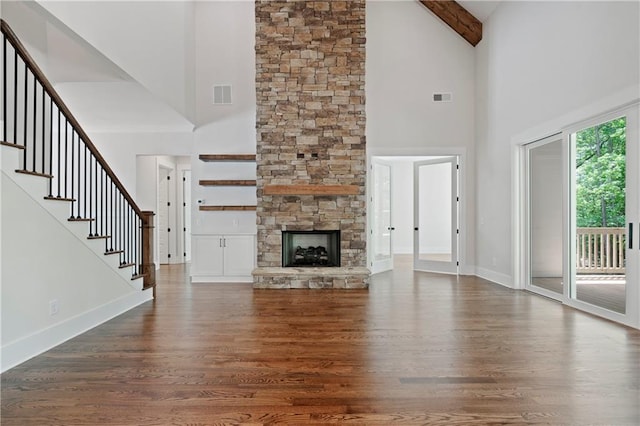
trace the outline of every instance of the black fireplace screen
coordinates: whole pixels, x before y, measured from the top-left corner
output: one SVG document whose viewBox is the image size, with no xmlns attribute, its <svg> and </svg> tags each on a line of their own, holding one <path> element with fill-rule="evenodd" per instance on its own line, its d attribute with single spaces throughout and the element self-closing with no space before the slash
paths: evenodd
<svg viewBox="0 0 640 426">
<path fill-rule="evenodd" d="M 340 230 L 334 231 L 282 231 L 282 263 L 284 267 L 340 267 Z"/>
</svg>

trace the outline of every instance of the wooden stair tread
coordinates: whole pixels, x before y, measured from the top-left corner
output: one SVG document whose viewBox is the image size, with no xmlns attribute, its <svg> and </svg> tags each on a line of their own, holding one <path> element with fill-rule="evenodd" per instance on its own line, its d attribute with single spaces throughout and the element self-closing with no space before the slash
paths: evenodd
<svg viewBox="0 0 640 426">
<path fill-rule="evenodd" d="M 120 265 L 119 264 L 119 269 L 123 269 L 129 267 L 135 266 L 135 263 L 125 263 Z"/>
<path fill-rule="evenodd" d="M 108 251 L 103 254 L 105 255 L 111 255 L 124 253 L 124 250 L 114 250 L 112 251 Z"/>
<path fill-rule="evenodd" d="M 256 180 L 200 180 L 198 185 L 205 186 L 256 186 Z"/>
<path fill-rule="evenodd" d="M 71 217 L 71 218 L 66 219 L 71 222 L 88 222 L 95 221 L 95 219 L 93 218 L 75 218 Z"/>
<path fill-rule="evenodd" d="M 17 173 L 35 176 L 42 177 L 50 179 L 54 178 L 53 177 L 53 175 L 42 173 L 25 170 L 22 170 L 18 169 L 14 171 Z"/>
<path fill-rule="evenodd" d="M 139 279 L 140 278 L 144 278 L 145 276 L 145 274 L 137 274 L 132 276 L 131 280 Z M 146 286 L 148 287 L 143 287 L 143 290 L 149 288 L 154 287 L 152 286 Z"/>
<path fill-rule="evenodd" d="M 199 206 L 199 211 L 255 211 L 257 207 L 256 205 L 221 205 L 217 206 L 209 205 L 203 205 Z"/>
<path fill-rule="evenodd" d="M 70 198 L 66 198 L 54 196 L 45 196 L 44 199 L 46 200 L 59 201 L 74 202 L 77 200 Z"/>
<path fill-rule="evenodd" d="M 105 235 L 95 235 L 93 236 L 89 236 L 86 238 L 90 240 L 101 239 L 106 239 L 111 238 L 111 236 Z"/>
<path fill-rule="evenodd" d="M 0 145 L 11 147 L 24 150 L 25 149 L 23 145 L 19 145 L 14 143 L 4 141 L 0 141 Z"/>
<path fill-rule="evenodd" d="M 256 161 L 256 154 L 200 154 L 199 157 L 200 160 L 205 162 L 224 161 Z"/>
</svg>

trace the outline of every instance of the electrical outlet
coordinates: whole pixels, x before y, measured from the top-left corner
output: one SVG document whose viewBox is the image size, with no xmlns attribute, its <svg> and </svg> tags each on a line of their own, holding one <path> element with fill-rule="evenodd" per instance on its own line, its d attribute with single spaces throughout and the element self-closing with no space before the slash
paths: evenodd
<svg viewBox="0 0 640 426">
<path fill-rule="evenodd" d="M 59 303 L 57 299 L 56 299 L 49 301 L 49 312 L 50 316 L 54 316 L 58 314 L 59 312 Z"/>
</svg>

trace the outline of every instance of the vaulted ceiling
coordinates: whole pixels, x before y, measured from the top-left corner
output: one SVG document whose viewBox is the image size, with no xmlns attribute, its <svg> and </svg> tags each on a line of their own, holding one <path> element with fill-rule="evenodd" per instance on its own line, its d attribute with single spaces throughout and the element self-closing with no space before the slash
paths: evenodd
<svg viewBox="0 0 640 426">
<path fill-rule="evenodd" d="M 452 0 L 419 0 L 422 4 L 472 45 L 475 46 L 482 40 L 482 22 L 487 19 L 501 1 L 468 0 L 456 2 Z"/>
</svg>

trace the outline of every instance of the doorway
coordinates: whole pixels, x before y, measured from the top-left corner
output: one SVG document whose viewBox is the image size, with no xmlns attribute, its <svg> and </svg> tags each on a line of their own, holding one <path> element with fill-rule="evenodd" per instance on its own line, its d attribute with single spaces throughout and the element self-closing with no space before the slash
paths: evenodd
<svg viewBox="0 0 640 426">
<path fill-rule="evenodd" d="M 394 260 L 404 265 L 411 264 L 413 269 L 441 273 L 458 273 L 459 259 L 459 222 L 460 198 L 458 180 L 460 155 L 448 156 L 373 156 L 370 161 L 369 200 L 369 248 L 370 267 L 373 274 L 394 269 Z"/>
<path fill-rule="evenodd" d="M 141 209 L 155 212 L 154 223 L 154 261 L 156 265 L 189 262 L 191 254 L 191 156 L 138 155 L 136 159 L 136 199 Z"/>
<path fill-rule="evenodd" d="M 435 159 L 416 161 L 414 167 L 414 269 L 445 273 L 458 274 L 458 209 L 458 164 L 457 157 L 445 157 Z"/>
</svg>

